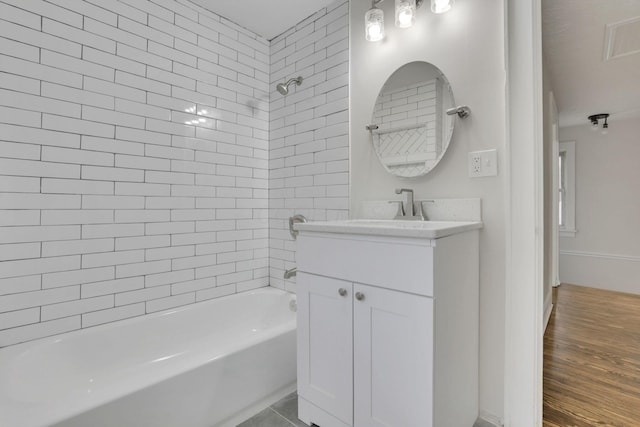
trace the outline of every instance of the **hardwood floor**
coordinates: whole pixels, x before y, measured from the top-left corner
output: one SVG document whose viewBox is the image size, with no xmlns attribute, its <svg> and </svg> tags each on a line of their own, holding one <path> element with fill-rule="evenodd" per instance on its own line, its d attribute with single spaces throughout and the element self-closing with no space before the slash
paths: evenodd
<svg viewBox="0 0 640 427">
<path fill-rule="evenodd" d="M 544 338 L 544 427 L 618 426 L 631 427 L 640 426 L 640 296 L 564 284 L 554 290 L 554 310 Z"/>
</svg>

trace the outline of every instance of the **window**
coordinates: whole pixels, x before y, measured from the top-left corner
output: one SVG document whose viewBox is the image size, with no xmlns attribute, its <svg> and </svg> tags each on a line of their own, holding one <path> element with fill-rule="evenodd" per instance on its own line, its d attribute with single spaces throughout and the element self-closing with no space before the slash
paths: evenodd
<svg viewBox="0 0 640 427">
<path fill-rule="evenodd" d="M 567 160 L 566 151 L 560 151 L 559 156 L 559 163 L 558 161 L 559 169 L 558 175 L 559 177 L 559 199 L 558 197 L 559 205 L 559 226 L 562 227 L 566 224 L 566 206 L 565 208 L 566 201 L 566 162 Z"/>
<path fill-rule="evenodd" d="M 574 237 L 576 232 L 575 225 L 575 141 L 569 142 L 561 142 L 559 145 L 558 173 L 559 179 L 559 195 L 558 199 L 559 203 L 559 216 L 558 220 L 560 237 Z"/>
</svg>

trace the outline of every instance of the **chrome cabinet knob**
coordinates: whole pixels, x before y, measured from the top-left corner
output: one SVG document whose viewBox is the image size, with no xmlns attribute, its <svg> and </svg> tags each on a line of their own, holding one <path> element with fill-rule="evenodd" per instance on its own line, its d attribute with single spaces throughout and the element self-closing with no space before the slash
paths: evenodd
<svg viewBox="0 0 640 427">
<path fill-rule="evenodd" d="M 356 299 L 360 301 L 364 300 L 365 296 L 364 294 L 360 292 L 356 292 L 355 297 Z"/>
<path fill-rule="evenodd" d="M 343 297 L 347 295 L 347 290 L 344 288 L 340 288 L 338 291 L 339 295 Z"/>
</svg>

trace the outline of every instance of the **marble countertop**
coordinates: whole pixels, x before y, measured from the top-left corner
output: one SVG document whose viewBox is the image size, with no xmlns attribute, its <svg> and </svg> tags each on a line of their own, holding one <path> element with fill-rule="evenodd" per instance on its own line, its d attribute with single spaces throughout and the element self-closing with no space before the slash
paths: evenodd
<svg viewBox="0 0 640 427">
<path fill-rule="evenodd" d="M 381 236 L 404 237 L 435 239 L 467 231 L 479 229 L 483 227 L 483 223 L 478 221 L 419 221 L 397 220 L 359 219 L 351 220 L 327 221 L 300 223 L 294 224 L 294 229 L 303 232 L 316 232 Z"/>
</svg>

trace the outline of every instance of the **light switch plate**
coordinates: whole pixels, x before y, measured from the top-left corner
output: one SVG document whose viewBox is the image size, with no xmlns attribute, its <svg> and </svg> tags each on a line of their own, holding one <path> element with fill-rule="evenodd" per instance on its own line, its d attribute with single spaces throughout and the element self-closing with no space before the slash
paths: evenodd
<svg viewBox="0 0 640 427">
<path fill-rule="evenodd" d="M 489 149 L 491 150 L 476 151 L 468 153 L 468 174 L 470 178 L 493 176 L 497 176 L 497 149 Z"/>
</svg>

